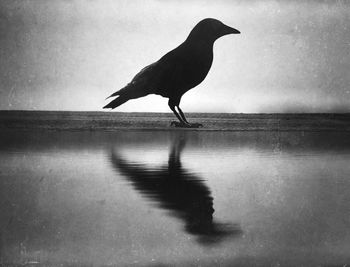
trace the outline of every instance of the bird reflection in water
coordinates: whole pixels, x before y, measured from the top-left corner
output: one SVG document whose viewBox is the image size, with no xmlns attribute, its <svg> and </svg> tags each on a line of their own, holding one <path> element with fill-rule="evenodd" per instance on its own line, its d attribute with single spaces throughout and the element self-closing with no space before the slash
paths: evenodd
<svg viewBox="0 0 350 267">
<path fill-rule="evenodd" d="M 214 208 L 210 189 L 206 185 L 198 176 L 183 168 L 181 162 L 181 154 L 185 146 L 186 141 L 185 136 L 178 136 L 173 140 L 169 155 L 168 164 L 164 166 L 156 167 L 129 161 L 125 159 L 114 150 L 111 157 L 113 164 L 117 171 L 127 178 L 134 187 L 138 191 L 149 199 L 156 202 L 162 208 L 167 210 L 176 217 L 181 219 L 184 223 L 186 232 L 197 237 L 196 239 L 199 243 L 209 245 L 217 243 L 228 237 L 232 237 L 240 235 L 241 231 L 238 226 L 233 224 L 216 222 L 213 218 Z"/>
</svg>

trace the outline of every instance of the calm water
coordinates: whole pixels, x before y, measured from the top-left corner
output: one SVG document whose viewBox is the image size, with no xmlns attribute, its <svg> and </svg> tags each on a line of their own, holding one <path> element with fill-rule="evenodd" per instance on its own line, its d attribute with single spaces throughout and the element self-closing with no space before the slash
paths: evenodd
<svg viewBox="0 0 350 267">
<path fill-rule="evenodd" d="M 120 266 L 128 265 L 153 266 L 173 265 L 184 266 L 214 266 L 341 266 L 350 262 L 350 134 L 343 133 L 257 132 L 174 132 L 125 131 L 121 132 L 1 132 L 0 151 L 0 263 L 27 263 L 57 266 L 63 265 Z"/>
</svg>

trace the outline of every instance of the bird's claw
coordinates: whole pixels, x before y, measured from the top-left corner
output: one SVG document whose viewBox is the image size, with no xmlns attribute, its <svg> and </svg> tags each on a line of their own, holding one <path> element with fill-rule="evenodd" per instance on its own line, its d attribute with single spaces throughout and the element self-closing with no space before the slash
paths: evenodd
<svg viewBox="0 0 350 267">
<path fill-rule="evenodd" d="M 200 123 L 185 123 L 176 121 L 172 121 L 170 125 L 173 126 L 180 128 L 199 128 L 204 126 Z"/>
</svg>

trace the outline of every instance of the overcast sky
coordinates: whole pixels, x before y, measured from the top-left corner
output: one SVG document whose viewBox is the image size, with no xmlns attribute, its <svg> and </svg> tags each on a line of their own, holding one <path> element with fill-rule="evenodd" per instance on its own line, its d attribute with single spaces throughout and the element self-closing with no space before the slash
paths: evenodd
<svg viewBox="0 0 350 267">
<path fill-rule="evenodd" d="M 116 1 L 108 0 L 38 0 L 26 1 L 0 0 L 0 109 L 57 110 L 102 110 L 102 106 L 106 104 L 105 97 L 127 84 L 137 72 L 183 42 L 194 25 L 203 18 L 213 17 L 241 31 L 242 35 L 228 35 L 216 41 L 214 48 L 214 62 L 206 80 L 183 96 L 181 106 L 186 112 L 350 112 L 350 1 L 236 1 L 164 0 L 135 1 L 125 0 Z M 157 96 L 148 96 L 127 103 L 115 110 L 122 111 L 168 112 L 167 99 Z"/>
</svg>

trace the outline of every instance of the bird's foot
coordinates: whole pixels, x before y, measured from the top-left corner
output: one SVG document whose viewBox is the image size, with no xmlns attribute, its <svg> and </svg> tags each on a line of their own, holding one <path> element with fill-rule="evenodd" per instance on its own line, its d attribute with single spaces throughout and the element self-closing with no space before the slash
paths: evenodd
<svg viewBox="0 0 350 267">
<path fill-rule="evenodd" d="M 171 124 L 171 126 L 174 126 L 180 128 L 198 128 L 203 127 L 203 125 L 199 123 L 185 123 L 176 121 L 172 121 Z"/>
<path fill-rule="evenodd" d="M 191 123 L 190 126 L 190 128 L 203 128 L 203 124 L 199 123 Z"/>
</svg>

